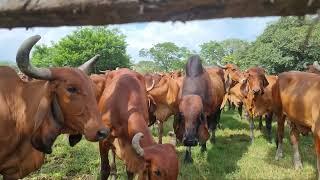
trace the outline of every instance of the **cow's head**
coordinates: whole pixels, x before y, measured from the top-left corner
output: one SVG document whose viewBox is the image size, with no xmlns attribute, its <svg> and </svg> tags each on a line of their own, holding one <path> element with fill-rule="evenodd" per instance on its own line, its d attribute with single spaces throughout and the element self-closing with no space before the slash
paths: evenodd
<svg viewBox="0 0 320 180">
<path fill-rule="evenodd" d="M 314 63 L 310 65 L 307 65 L 307 63 L 304 63 L 303 66 L 306 70 L 306 72 L 318 74 L 320 74 L 320 64 L 319 66 L 318 61 L 314 61 Z"/>
<path fill-rule="evenodd" d="M 264 89 L 269 85 L 269 83 L 266 78 L 264 69 L 258 67 L 254 67 L 249 69 L 244 73 L 245 77 L 245 78 L 241 83 L 240 91 L 244 98 L 243 97 L 243 102 L 244 102 L 248 111 L 253 115 L 254 113 L 254 107 L 257 103 L 255 102 L 260 99 L 264 93 Z"/>
<path fill-rule="evenodd" d="M 40 38 L 40 36 L 33 36 L 23 42 L 18 51 L 16 59 L 18 67 L 23 73 L 32 78 L 47 81 L 46 86 L 48 89 L 40 101 L 37 112 L 35 115 L 35 124 L 34 131 L 31 138 L 31 142 L 34 147 L 40 151 L 47 153 L 51 153 L 52 152 L 51 148 L 57 136 L 62 133 L 80 134 L 84 134 L 87 140 L 92 141 L 97 141 L 107 137 L 109 131 L 103 124 L 101 120 L 101 116 L 98 110 L 93 83 L 85 73 L 89 72 L 89 67 L 95 62 L 98 57 L 97 55 L 78 68 L 37 68 L 32 66 L 29 62 L 29 53 L 32 48 Z"/>
<path fill-rule="evenodd" d="M 217 62 L 217 65 L 224 70 L 224 77 L 225 81 L 226 91 L 229 92 L 230 88 L 231 88 L 237 83 L 243 80 L 244 79 L 244 75 L 243 74 L 240 70 L 239 67 L 233 64 L 229 64 L 231 63 L 225 65 L 221 65 L 221 64 Z"/>
<path fill-rule="evenodd" d="M 178 174 L 179 170 L 179 164 L 178 159 L 175 148 L 172 144 L 158 144 L 142 148 L 139 142 L 143 135 L 142 133 L 138 133 L 133 137 L 132 142 L 132 146 L 138 155 L 142 157 L 145 161 L 145 170 L 140 174 L 139 175 L 139 180 L 143 180 L 147 179 L 152 180 L 173 179 L 177 179 Z"/>
<path fill-rule="evenodd" d="M 179 118 L 180 123 L 183 123 L 182 127 L 184 127 L 184 131 L 182 141 L 185 146 L 196 146 L 198 143 L 200 139 L 201 142 L 203 138 L 199 136 L 200 129 L 201 125 L 206 124 L 206 120 L 205 115 L 203 111 L 203 105 L 201 97 L 197 95 L 185 95 L 187 96 L 183 96 L 180 102 L 179 107 L 179 115 L 178 120 Z"/>
<path fill-rule="evenodd" d="M 243 93 L 244 96 L 247 96 L 247 93 L 252 93 L 255 95 L 263 95 L 264 91 L 264 88 L 268 86 L 269 84 L 266 78 L 264 69 L 259 67 L 255 67 L 248 69 L 244 74 L 245 78 L 241 81 L 242 85 L 243 85 L 241 89 Z M 246 88 L 243 87 L 247 86 L 246 87 Z"/>
</svg>

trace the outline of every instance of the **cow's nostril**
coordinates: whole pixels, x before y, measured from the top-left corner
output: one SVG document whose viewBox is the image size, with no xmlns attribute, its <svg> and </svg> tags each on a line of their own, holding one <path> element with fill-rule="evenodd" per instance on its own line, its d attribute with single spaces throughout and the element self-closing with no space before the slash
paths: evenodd
<svg viewBox="0 0 320 180">
<path fill-rule="evenodd" d="M 102 129 L 98 131 L 97 133 L 97 137 L 100 141 L 101 140 L 107 137 L 109 133 L 109 130 L 107 129 Z"/>
</svg>

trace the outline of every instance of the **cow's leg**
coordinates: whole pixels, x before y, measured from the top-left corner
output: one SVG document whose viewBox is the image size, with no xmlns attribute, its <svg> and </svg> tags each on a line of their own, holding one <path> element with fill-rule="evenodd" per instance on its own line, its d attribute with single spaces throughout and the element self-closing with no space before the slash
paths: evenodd
<svg viewBox="0 0 320 180">
<path fill-rule="evenodd" d="M 290 124 L 292 124 L 291 127 L 290 137 L 293 148 L 294 156 L 293 155 L 294 166 L 296 170 L 302 168 L 301 158 L 300 155 L 298 146 L 299 140 L 299 133 L 297 129 L 293 123 Z"/>
<path fill-rule="evenodd" d="M 110 174 L 110 167 L 109 163 L 108 154 L 109 148 L 106 141 L 100 141 L 99 143 L 99 147 L 101 163 L 100 176 L 101 180 L 107 180 Z"/>
<path fill-rule="evenodd" d="M 211 132 L 210 142 L 213 144 L 217 143 L 216 142 L 216 139 L 215 132 L 219 123 L 220 123 L 220 119 L 221 111 L 219 107 L 215 113 L 210 115 L 211 116 L 208 116 L 207 120 L 209 129 Z"/>
<path fill-rule="evenodd" d="M 320 180 L 320 139 L 316 132 L 314 137 L 315 147 L 317 158 L 317 168 L 318 172 L 317 177 L 318 175 L 318 180 Z"/>
<path fill-rule="evenodd" d="M 161 121 L 160 120 L 158 124 L 159 138 L 158 143 L 161 144 L 162 144 L 163 129 L 163 122 Z"/>
<path fill-rule="evenodd" d="M 283 158 L 283 142 L 284 130 L 285 116 L 283 115 L 277 115 L 277 136 L 276 141 L 277 149 L 275 159 L 278 160 L 281 158 Z"/>
<path fill-rule="evenodd" d="M 206 143 L 202 144 L 201 145 L 201 151 L 202 153 L 206 151 L 207 151 Z"/>
<path fill-rule="evenodd" d="M 253 145 L 254 141 L 254 122 L 253 117 L 250 117 L 249 119 L 250 133 L 251 142 Z"/>
<path fill-rule="evenodd" d="M 193 161 L 191 154 L 191 148 L 189 145 L 186 149 L 186 151 L 184 161 L 186 163 L 192 163 Z"/>
<path fill-rule="evenodd" d="M 239 117 L 240 115 L 240 120 L 242 120 L 242 111 L 243 105 L 239 105 L 238 109 Z"/>
<path fill-rule="evenodd" d="M 272 118 L 273 114 L 272 113 L 268 113 L 266 116 L 266 123 L 267 137 L 269 143 L 273 142 L 272 141 L 272 132 L 271 134 L 272 128 Z"/>
<path fill-rule="evenodd" d="M 131 171 L 126 170 L 127 175 L 127 179 L 129 180 L 133 180 L 134 176 L 134 173 L 130 172 Z"/>
<path fill-rule="evenodd" d="M 111 151 L 111 159 L 110 168 L 110 172 L 111 178 L 109 179 L 114 180 L 118 179 L 117 178 L 117 174 L 116 163 L 116 159 L 115 155 L 116 157 L 115 151 L 113 148 Z"/>
<path fill-rule="evenodd" d="M 232 110 L 231 109 L 231 103 L 229 99 L 227 100 L 228 106 L 228 111 Z"/>
<path fill-rule="evenodd" d="M 259 130 L 262 130 L 263 125 L 262 122 L 262 116 L 259 116 L 259 127 L 258 125 Z"/>
</svg>

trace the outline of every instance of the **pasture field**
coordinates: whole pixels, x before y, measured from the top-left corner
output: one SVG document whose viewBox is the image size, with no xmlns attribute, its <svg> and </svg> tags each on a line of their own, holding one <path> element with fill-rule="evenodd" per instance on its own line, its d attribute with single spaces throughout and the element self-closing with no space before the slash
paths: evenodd
<svg viewBox="0 0 320 180">
<path fill-rule="evenodd" d="M 300 150 L 304 169 L 295 171 L 292 162 L 292 151 L 287 126 L 284 142 L 284 158 L 278 161 L 274 160 L 276 148 L 275 143 L 269 144 L 265 138 L 265 128 L 261 131 L 256 128 L 255 132 L 255 142 L 251 145 L 249 134 L 249 123 L 245 120 L 240 120 L 239 116 L 235 111 L 222 112 L 221 122 L 222 126 L 217 132 L 217 142 L 213 145 L 207 141 L 207 152 L 203 153 L 200 152 L 200 147 L 193 148 L 192 155 L 194 160 L 193 164 L 183 164 L 184 146 L 177 147 L 180 160 L 180 167 L 179 180 L 211 180 L 215 179 L 219 180 L 226 179 L 295 179 L 299 180 L 304 179 L 316 179 L 316 165 L 313 141 L 311 134 L 305 137 L 301 136 Z M 98 179 L 99 175 L 100 163 L 97 143 L 90 143 L 83 140 L 73 148 L 69 147 L 65 136 L 61 136 L 55 144 L 53 154 L 47 156 L 45 165 L 38 171 L 24 179 L 91 179 Z M 119 160 L 117 163 L 118 179 L 127 179 L 123 165 Z M 172 121 L 167 121 L 165 134 L 172 128 Z M 275 134 L 276 122 L 273 122 L 273 137 Z M 165 137 L 164 142 L 168 141 L 168 137 Z M 256 121 L 256 127 L 259 123 Z"/>
</svg>

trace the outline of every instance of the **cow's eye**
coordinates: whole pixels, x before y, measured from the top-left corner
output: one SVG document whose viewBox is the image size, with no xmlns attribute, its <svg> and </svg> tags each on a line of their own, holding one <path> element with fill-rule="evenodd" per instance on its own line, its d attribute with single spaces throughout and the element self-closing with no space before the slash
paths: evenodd
<svg viewBox="0 0 320 180">
<path fill-rule="evenodd" d="M 159 170 L 155 170 L 157 171 L 154 171 L 154 174 L 158 176 L 161 176 L 161 172 Z"/>
<path fill-rule="evenodd" d="M 68 87 L 67 90 L 69 93 L 75 93 L 79 90 L 77 88 L 73 87 Z"/>
</svg>

